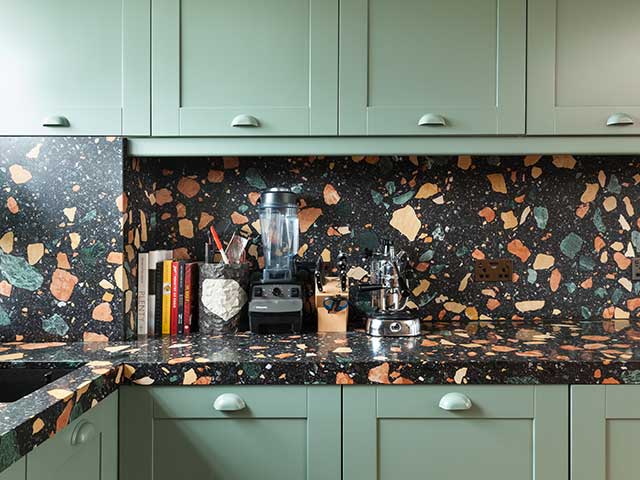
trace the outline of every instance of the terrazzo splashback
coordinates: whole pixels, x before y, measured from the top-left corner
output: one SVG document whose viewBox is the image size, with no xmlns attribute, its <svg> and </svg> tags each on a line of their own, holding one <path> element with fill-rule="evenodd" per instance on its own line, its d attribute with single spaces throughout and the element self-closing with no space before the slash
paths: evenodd
<svg viewBox="0 0 640 480">
<path fill-rule="evenodd" d="M 125 293 L 128 284 L 123 260 L 122 215 L 126 201 L 123 195 L 123 141 L 115 138 L 21 138 L 0 138 L 0 340 L 23 339 L 27 341 L 122 339 L 124 334 L 123 311 L 132 292 Z"/>
<path fill-rule="evenodd" d="M 335 258 L 339 251 L 346 251 L 354 267 L 350 276 L 360 278 L 368 267 L 361 259 L 364 248 L 375 248 L 384 237 L 407 251 L 412 261 L 414 302 L 424 320 L 470 318 L 625 318 L 636 315 L 640 304 L 640 283 L 631 281 L 631 259 L 640 248 L 640 157 L 579 157 L 561 156 L 493 157 L 404 157 L 131 159 L 126 165 L 137 186 L 136 226 L 128 240 L 133 249 L 175 248 L 177 256 L 201 258 L 204 229 L 213 221 L 217 226 L 228 221 L 257 235 L 258 227 L 257 193 L 265 187 L 284 186 L 292 188 L 302 196 L 300 256 L 313 262 L 319 255 Z M 514 283 L 475 283 L 472 278 L 473 259 L 511 257 L 514 262 Z M 248 250 L 255 264 L 262 264 L 258 241 Z"/>
</svg>

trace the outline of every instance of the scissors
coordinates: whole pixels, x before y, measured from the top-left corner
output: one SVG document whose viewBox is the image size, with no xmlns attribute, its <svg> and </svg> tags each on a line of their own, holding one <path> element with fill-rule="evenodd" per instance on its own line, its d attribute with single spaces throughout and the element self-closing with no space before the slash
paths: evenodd
<svg viewBox="0 0 640 480">
<path fill-rule="evenodd" d="M 328 297 L 323 300 L 323 305 L 326 310 L 331 314 L 340 312 L 346 309 L 348 305 L 348 299 L 344 297 L 338 296 L 334 296 L 332 297 Z"/>
</svg>

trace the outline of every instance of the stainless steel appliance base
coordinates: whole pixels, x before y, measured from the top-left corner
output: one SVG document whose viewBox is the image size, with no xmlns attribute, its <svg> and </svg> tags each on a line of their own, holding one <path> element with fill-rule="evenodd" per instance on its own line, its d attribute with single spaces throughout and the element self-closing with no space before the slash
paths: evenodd
<svg viewBox="0 0 640 480">
<path fill-rule="evenodd" d="M 382 337 L 411 337 L 420 335 L 421 331 L 420 320 L 416 318 L 400 318 L 396 319 L 387 317 L 386 318 L 368 317 L 366 324 L 366 333 L 371 336 Z"/>
</svg>

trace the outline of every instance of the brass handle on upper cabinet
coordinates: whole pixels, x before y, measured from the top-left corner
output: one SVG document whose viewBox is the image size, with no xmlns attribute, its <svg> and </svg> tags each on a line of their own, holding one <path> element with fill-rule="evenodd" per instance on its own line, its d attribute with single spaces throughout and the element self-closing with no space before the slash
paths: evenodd
<svg viewBox="0 0 640 480">
<path fill-rule="evenodd" d="M 436 114 L 429 113 L 424 115 L 420 118 L 418 122 L 418 126 L 447 126 L 447 121 L 443 116 Z"/>
<path fill-rule="evenodd" d="M 49 116 L 42 120 L 42 127 L 70 127 L 70 122 L 66 117 L 62 116 Z"/>
<path fill-rule="evenodd" d="M 242 398 L 236 394 L 230 393 L 225 393 L 217 397 L 214 403 L 214 409 L 220 411 L 226 412 L 227 411 L 240 411 L 246 408 L 246 404 Z"/>
<path fill-rule="evenodd" d="M 76 426 L 72 433 L 71 438 L 71 445 L 80 445 L 85 444 L 95 437 L 97 433 L 95 426 L 91 422 L 83 421 Z"/>
<path fill-rule="evenodd" d="M 456 411 L 469 410 L 473 406 L 471 399 L 465 395 L 461 393 L 456 392 L 452 392 L 447 394 L 442 397 L 439 403 L 439 407 L 444 410 L 449 411 Z"/>
<path fill-rule="evenodd" d="M 238 115 L 232 120 L 231 127 L 260 127 L 260 122 L 256 117 L 249 115 Z"/>
<path fill-rule="evenodd" d="M 608 117 L 606 125 L 609 126 L 617 126 L 632 125 L 635 123 L 632 117 L 625 113 L 615 113 Z"/>
</svg>

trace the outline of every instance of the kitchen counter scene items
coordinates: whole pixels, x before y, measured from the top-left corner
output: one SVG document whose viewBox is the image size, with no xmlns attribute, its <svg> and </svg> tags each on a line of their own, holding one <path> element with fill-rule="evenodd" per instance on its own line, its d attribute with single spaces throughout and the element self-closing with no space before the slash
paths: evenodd
<svg viewBox="0 0 640 480">
<path fill-rule="evenodd" d="M 239 228 L 228 222 L 221 226 L 209 225 L 204 244 L 204 262 L 189 262 L 172 259 L 172 250 L 157 250 L 138 254 L 138 336 L 186 335 L 196 331 L 208 334 L 236 333 L 242 326 L 254 333 L 300 333 L 304 331 L 347 332 L 351 300 L 363 294 L 370 294 L 371 304 L 366 319 L 366 333 L 375 336 L 416 336 L 420 334 L 420 320 L 407 307 L 411 292 L 406 275 L 408 260 L 405 251 L 397 251 L 390 240 L 384 240 L 379 251 L 365 250 L 364 256 L 371 266 L 368 282 L 350 283 L 347 255 L 341 252 L 334 267 L 321 254 L 314 265 L 298 260 L 299 242 L 298 196 L 286 188 L 271 188 L 262 192 L 259 199 L 261 243 L 264 256 L 264 268 L 259 272 L 251 272 L 245 254 L 252 235 L 248 227 Z"/>
</svg>

